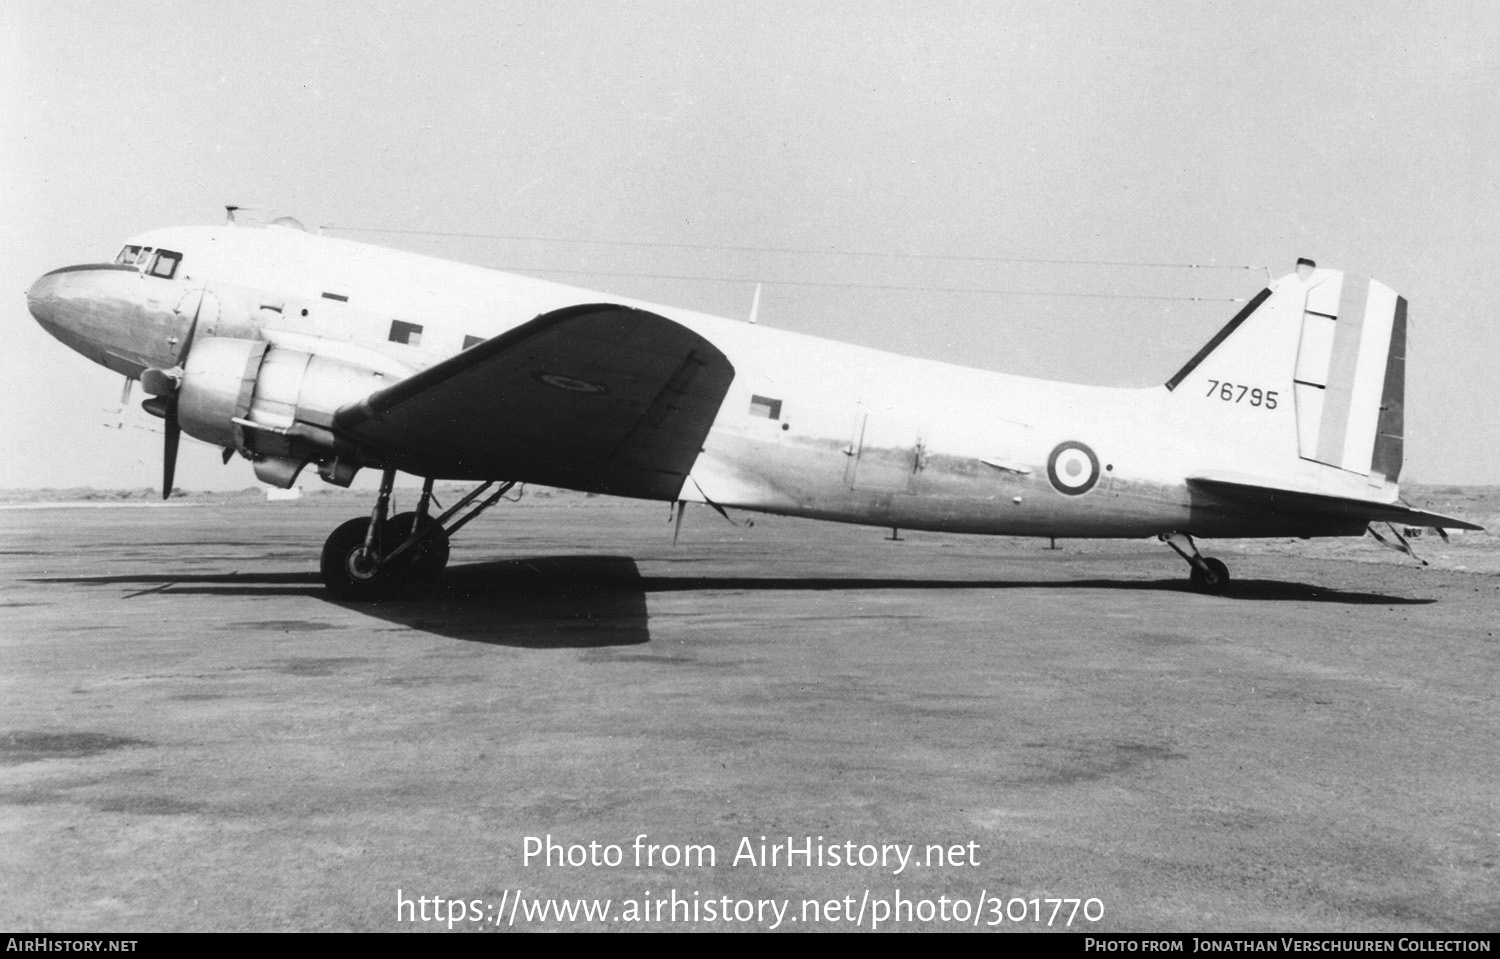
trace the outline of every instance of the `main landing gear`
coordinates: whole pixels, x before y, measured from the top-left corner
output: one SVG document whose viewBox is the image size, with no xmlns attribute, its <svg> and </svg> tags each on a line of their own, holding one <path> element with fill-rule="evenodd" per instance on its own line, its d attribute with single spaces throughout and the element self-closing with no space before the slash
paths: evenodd
<svg viewBox="0 0 1500 959">
<path fill-rule="evenodd" d="M 1158 538 L 1169 545 L 1191 565 L 1190 582 L 1195 591 L 1219 596 L 1226 592 L 1230 581 L 1230 576 L 1226 565 L 1217 558 L 1201 556 L 1190 535 L 1178 532 L 1160 534 Z"/>
<path fill-rule="evenodd" d="M 448 525 L 449 521 L 496 484 L 487 481 L 437 518 L 430 515 L 433 479 L 426 479 L 416 511 L 388 515 L 396 470 L 384 470 L 378 498 L 370 516 L 352 519 L 337 527 L 325 542 L 321 557 L 321 573 L 325 586 L 335 598 L 353 600 L 375 599 L 392 594 L 407 582 L 434 580 L 444 569 L 450 556 L 449 538 L 475 517 L 501 499 L 516 483 L 506 482 L 461 518 Z"/>
</svg>

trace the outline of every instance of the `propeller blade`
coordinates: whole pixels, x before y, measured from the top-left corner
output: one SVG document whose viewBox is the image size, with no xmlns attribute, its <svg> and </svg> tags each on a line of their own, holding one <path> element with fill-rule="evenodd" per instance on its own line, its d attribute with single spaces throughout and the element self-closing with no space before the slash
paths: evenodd
<svg viewBox="0 0 1500 959">
<path fill-rule="evenodd" d="M 178 397 L 175 389 L 170 395 L 155 397 L 164 419 L 163 494 L 163 500 L 169 499 L 173 485 L 182 429 L 178 417 Z M 201 313 L 204 294 L 201 290 L 198 303 L 177 355 L 177 373 L 180 381 L 174 387 L 180 388 L 181 371 L 189 355 L 195 336 Z M 156 413 L 154 409 L 147 410 Z"/>
<path fill-rule="evenodd" d="M 163 467 L 163 500 L 167 500 L 170 496 L 173 485 L 181 431 L 177 415 L 177 403 L 175 395 L 166 405 Z"/>
<path fill-rule="evenodd" d="M 190 324 L 184 336 L 182 344 L 177 356 L 177 364 L 179 368 L 184 365 L 193 342 L 201 313 L 203 296 L 206 294 L 200 293 L 199 301 Z"/>
</svg>

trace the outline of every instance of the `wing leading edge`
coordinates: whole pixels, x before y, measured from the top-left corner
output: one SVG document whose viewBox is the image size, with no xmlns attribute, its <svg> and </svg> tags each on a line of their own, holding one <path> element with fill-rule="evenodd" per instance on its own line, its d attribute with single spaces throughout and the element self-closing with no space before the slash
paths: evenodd
<svg viewBox="0 0 1500 959">
<path fill-rule="evenodd" d="M 1368 522 L 1390 522 L 1416 527 L 1451 529 L 1482 530 L 1482 527 L 1460 519 L 1414 509 L 1398 504 L 1390 504 L 1313 492 L 1206 477 L 1191 477 L 1186 480 L 1189 487 L 1206 493 L 1223 502 L 1251 511 L 1284 517 L 1293 515 L 1324 519 L 1344 519 Z"/>
<path fill-rule="evenodd" d="M 704 337 L 680 324 L 650 312 L 609 304 L 588 304 L 547 313 L 339 410 L 334 420 L 340 432 L 397 468 L 420 475 L 452 479 L 506 479 L 648 499 L 675 499 L 693 465 L 735 374 L 727 356 Z"/>
</svg>

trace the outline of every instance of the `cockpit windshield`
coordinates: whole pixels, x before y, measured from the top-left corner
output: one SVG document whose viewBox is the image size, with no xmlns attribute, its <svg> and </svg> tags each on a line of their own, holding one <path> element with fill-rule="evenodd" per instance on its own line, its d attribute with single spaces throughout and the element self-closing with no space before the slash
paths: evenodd
<svg viewBox="0 0 1500 959">
<path fill-rule="evenodd" d="M 169 279 L 174 277 L 182 258 L 182 254 L 164 249 L 156 250 L 151 247 L 126 244 L 114 260 L 116 264 L 128 265 L 144 271 L 153 276 Z"/>
<path fill-rule="evenodd" d="M 125 245 L 114 262 L 120 264 L 140 266 L 149 259 L 154 248 L 135 245 Z"/>
<path fill-rule="evenodd" d="M 181 254 L 161 248 L 157 253 L 148 270 L 149 275 L 170 279 L 175 275 L 181 258 Z"/>
</svg>

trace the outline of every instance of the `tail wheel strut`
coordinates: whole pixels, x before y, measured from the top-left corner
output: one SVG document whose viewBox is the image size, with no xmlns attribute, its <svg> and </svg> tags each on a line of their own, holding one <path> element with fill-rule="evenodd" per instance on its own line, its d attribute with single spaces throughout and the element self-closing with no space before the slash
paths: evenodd
<svg viewBox="0 0 1500 959">
<path fill-rule="evenodd" d="M 1173 548 L 1191 566 L 1190 583 L 1196 591 L 1213 595 L 1222 595 L 1228 590 L 1230 575 L 1226 564 L 1216 558 L 1202 556 L 1189 534 L 1175 531 L 1162 534 L 1157 538 Z"/>
</svg>

